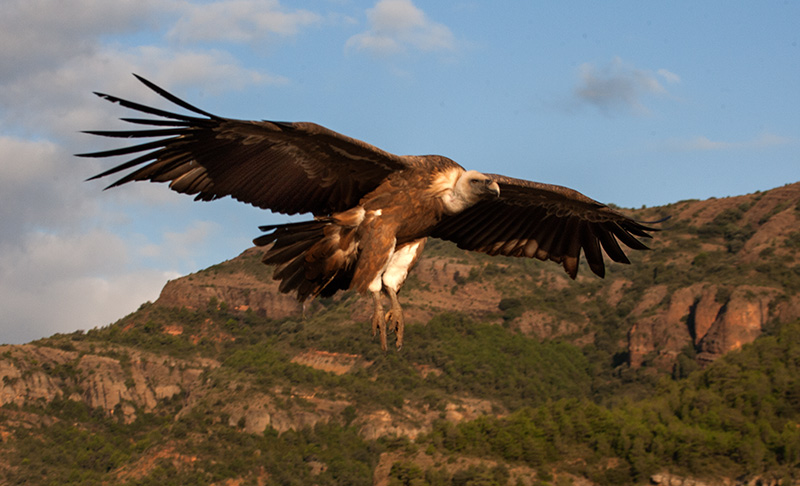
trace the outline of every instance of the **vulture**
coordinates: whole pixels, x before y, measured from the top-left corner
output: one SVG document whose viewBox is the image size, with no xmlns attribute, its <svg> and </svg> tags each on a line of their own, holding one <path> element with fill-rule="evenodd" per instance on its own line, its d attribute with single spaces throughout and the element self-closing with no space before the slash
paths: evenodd
<svg viewBox="0 0 800 486">
<path fill-rule="evenodd" d="M 630 263 L 619 242 L 634 250 L 648 249 L 637 237 L 650 238 L 654 229 L 569 188 L 468 170 L 447 157 L 436 155 L 396 155 L 311 122 L 249 121 L 220 117 L 193 106 L 142 77 L 135 75 L 145 86 L 192 115 L 167 111 L 102 93 L 95 95 L 150 117 L 120 119 L 139 127 L 117 131 L 85 131 L 92 135 L 123 138 L 151 138 L 155 139 L 117 149 L 79 154 L 83 157 L 127 156 L 128 160 L 88 179 L 97 179 L 130 170 L 105 189 L 136 181 L 168 182 L 171 189 L 207 201 L 229 196 L 244 203 L 288 215 L 310 213 L 314 219 L 259 227 L 265 234 L 254 239 L 255 245 L 267 247 L 262 262 L 275 267 L 273 276 L 283 293 L 294 293 L 299 301 L 350 289 L 372 297 L 372 336 L 378 335 L 382 349 L 387 350 L 387 330 L 394 332 L 398 350 L 403 346 L 404 326 L 403 312 L 397 296 L 409 272 L 419 258 L 428 236 L 454 242 L 459 248 L 494 255 L 534 258 L 561 264 L 571 279 L 577 276 L 581 251 L 592 273 L 604 277 L 604 253 L 615 262 Z M 388 297 L 388 312 L 383 308 L 382 295 Z"/>
</svg>

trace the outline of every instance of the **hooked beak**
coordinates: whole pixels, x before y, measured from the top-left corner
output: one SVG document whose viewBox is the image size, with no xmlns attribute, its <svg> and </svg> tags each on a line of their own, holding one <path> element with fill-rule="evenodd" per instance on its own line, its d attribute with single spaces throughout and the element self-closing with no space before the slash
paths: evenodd
<svg viewBox="0 0 800 486">
<path fill-rule="evenodd" d="M 498 183 L 494 181 L 490 182 L 486 187 L 487 192 L 494 194 L 495 198 L 500 196 L 500 189 Z"/>
</svg>

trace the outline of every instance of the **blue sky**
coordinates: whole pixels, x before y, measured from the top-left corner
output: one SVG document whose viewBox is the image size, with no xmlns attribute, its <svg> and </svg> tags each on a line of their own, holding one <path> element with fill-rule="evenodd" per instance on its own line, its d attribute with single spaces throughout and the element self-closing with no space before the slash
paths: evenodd
<svg viewBox="0 0 800 486">
<path fill-rule="evenodd" d="M 631 207 L 662 205 L 681 200 L 746 194 L 800 180 L 800 2 L 522 2 L 390 0 L 375 1 L 181 0 L 12 0 L 5 2 L 0 23 L 0 249 L 0 342 L 17 343 L 60 332 L 104 326 L 155 298 L 166 281 L 238 255 L 258 235 L 257 226 L 287 219 L 234 202 L 196 203 L 157 184 L 137 184 L 103 192 L 103 182 L 83 182 L 111 162 L 77 159 L 70 154 L 109 147 L 108 142 L 77 132 L 122 126 L 115 118 L 131 114 L 90 94 L 95 90 L 169 107 L 130 76 L 135 71 L 208 111 L 236 118 L 312 121 L 399 154 L 444 154 L 468 168 L 572 187 L 600 201 Z"/>
</svg>

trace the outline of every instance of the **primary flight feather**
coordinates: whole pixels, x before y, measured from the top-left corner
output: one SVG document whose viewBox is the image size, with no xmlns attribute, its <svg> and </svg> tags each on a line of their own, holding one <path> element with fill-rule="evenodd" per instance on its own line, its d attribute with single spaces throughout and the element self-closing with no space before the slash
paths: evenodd
<svg viewBox="0 0 800 486">
<path fill-rule="evenodd" d="M 294 292 L 300 301 L 319 295 L 328 296 L 346 288 L 372 295 L 374 335 L 378 333 L 383 350 L 387 348 L 387 328 L 396 332 L 396 347 L 403 345 L 404 318 L 397 294 L 430 236 L 455 242 L 461 248 L 489 254 L 536 258 L 560 263 L 571 278 L 577 275 L 581 250 L 594 274 L 604 277 L 604 252 L 615 262 L 630 263 L 619 243 L 638 250 L 648 248 L 636 237 L 647 237 L 654 230 L 569 188 L 467 170 L 443 155 L 396 155 L 313 123 L 239 120 L 216 116 L 191 105 L 145 79 L 136 77 L 150 89 L 194 115 L 173 113 L 101 93 L 95 94 L 122 106 L 157 118 L 121 118 L 144 129 L 85 132 L 95 135 L 124 138 L 158 138 L 153 141 L 113 150 L 78 155 L 84 157 L 131 156 L 135 157 L 91 178 L 100 178 L 131 170 L 107 187 L 111 188 L 132 181 L 168 182 L 171 189 L 207 201 L 227 196 L 255 206 L 286 214 L 312 213 L 314 220 L 260 227 L 268 233 L 253 240 L 259 246 L 269 246 L 262 261 L 276 267 L 274 274 L 282 292 Z M 380 294 L 387 294 L 391 307 L 385 315 Z"/>
</svg>

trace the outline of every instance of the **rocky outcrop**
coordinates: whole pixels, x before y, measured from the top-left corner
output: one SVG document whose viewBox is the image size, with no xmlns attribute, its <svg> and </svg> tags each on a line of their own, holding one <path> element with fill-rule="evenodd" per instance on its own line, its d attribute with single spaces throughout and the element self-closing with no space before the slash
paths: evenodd
<svg viewBox="0 0 800 486">
<path fill-rule="evenodd" d="M 33 402 L 40 401 L 49 402 L 64 395 L 61 383 L 57 376 L 51 376 L 49 371 L 66 365 L 75 359 L 74 353 L 69 353 L 49 348 L 41 348 L 30 344 L 20 346 L 0 346 L 0 406 L 11 403 L 20 406 L 29 401 Z"/>
<path fill-rule="evenodd" d="M 722 307 L 722 303 L 717 300 L 716 295 L 718 290 L 716 286 L 711 285 L 704 288 L 700 294 L 699 298 L 694 306 L 693 313 L 690 314 L 689 328 L 692 333 L 694 345 L 697 345 L 706 335 L 716 320 Z"/>
<path fill-rule="evenodd" d="M 800 481 L 791 481 L 787 482 L 779 479 L 771 479 L 759 477 L 751 477 L 746 480 L 726 478 L 712 479 L 704 479 L 704 480 L 663 472 L 661 473 L 653 474 L 650 479 L 651 484 L 661 486 L 792 486 L 800 484 Z"/>
<path fill-rule="evenodd" d="M 269 428 L 281 433 L 291 430 L 299 430 L 306 427 L 312 427 L 318 423 L 325 423 L 331 420 L 338 420 L 345 408 L 351 405 L 349 401 L 343 400 L 333 400 L 316 396 L 315 392 L 294 390 L 287 396 L 278 391 L 273 395 L 262 393 L 252 393 L 242 399 L 229 403 L 220 411 L 228 417 L 228 425 L 239 428 L 247 433 L 260 434 Z"/>
<path fill-rule="evenodd" d="M 292 296 L 278 292 L 278 283 L 273 281 L 265 282 L 247 274 L 240 273 L 231 275 L 217 276 L 206 274 L 199 274 L 168 281 L 155 304 L 170 307 L 185 307 L 189 309 L 205 308 L 212 299 L 226 303 L 236 310 L 243 311 L 251 310 L 260 315 L 275 319 L 280 319 L 291 316 L 298 316 L 302 314 L 302 306 Z"/>
<path fill-rule="evenodd" d="M 445 404 L 444 410 L 425 408 L 421 409 L 415 408 L 406 403 L 402 409 L 398 411 L 379 410 L 363 415 L 356 419 L 355 423 L 359 428 L 359 434 L 368 440 L 376 440 L 381 437 L 406 437 L 413 439 L 422 434 L 430 432 L 433 422 L 438 419 L 444 419 L 453 423 L 476 419 L 480 416 L 492 413 L 492 401 L 470 398 L 461 398 L 458 403 L 452 402 Z"/>
<path fill-rule="evenodd" d="M 331 421 L 342 421 L 348 407 L 352 409 L 353 403 L 347 400 L 317 396 L 316 391 L 296 389 L 289 391 L 276 389 L 272 394 L 254 391 L 239 391 L 237 400 L 226 404 L 220 411 L 220 415 L 227 417 L 228 426 L 239 428 L 247 433 L 260 434 L 269 428 L 281 433 L 290 430 L 296 430 Z M 445 403 L 442 409 L 433 409 L 426 406 L 419 408 L 407 402 L 399 409 L 390 410 L 380 409 L 369 411 L 358 411 L 356 416 L 349 418 L 365 440 L 376 440 L 382 437 L 406 437 L 412 440 L 422 434 L 430 432 L 435 421 L 441 419 L 456 423 L 468 420 L 473 420 L 482 415 L 491 414 L 495 405 L 487 400 L 463 397 L 456 401 Z M 189 412 L 189 406 L 179 416 Z"/>
<path fill-rule="evenodd" d="M 218 366 L 213 360 L 202 360 L 184 361 L 122 348 L 110 348 L 105 355 L 78 352 L 31 345 L 0 347 L 0 406 L 10 403 L 20 406 L 32 402 L 50 402 L 57 399 L 65 399 L 85 402 L 89 407 L 102 409 L 111 414 L 122 413 L 125 422 L 135 421 L 137 409 L 147 412 L 152 412 L 161 400 L 168 399 L 193 389 L 200 383 L 200 377 L 204 370 Z"/>
<path fill-rule="evenodd" d="M 372 363 L 363 359 L 360 355 L 330 352 L 311 349 L 303 352 L 293 357 L 291 361 L 295 363 L 311 367 L 320 370 L 340 375 L 356 370 L 354 369 L 369 367 Z"/>
<path fill-rule="evenodd" d="M 206 308 L 210 302 L 224 303 L 234 309 L 241 311 L 252 311 L 260 315 L 275 319 L 302 315 L 303 307 L 293 296 L 281 293 L 278 289 L 279 283 L 271 278 L 271 270 L 260 262 L 264 249 L 260 247 L 251 247 L 237 257 L 205 270 L 167 282 L 155 303 L 161 306 L 194 309 Z"/>
<path fill-rule="evenodd" d="M 639 317 L 628 333 L 628 344 L 631 366 L 639 367 L 649 358 L 653 364 L 669 365 L 685 346 L 693 344 L 690 329 L 687 324 L 698 297 L 704 291 L 701 284 L 679 290 L 669 295 L 665 286 L 658 286 L 650 289 L 634 309 L 633 314 Z M 666 301 L 666 305 L 661 304 Z"/>
<path fill-rule="evenodd" d="M 730 351 L 738 349 L 743 345 L 752 342 L 760 335 L 768 317 L 768 307 L 771 299 L 767 289 L 761 289 L 761 296 L 754 293 L 752 289 L 740 287 L 734 290 L 729 300 L 720 307 L 716 318 L 705 335 L 699 341 L 700 352 L 698 357 L 701 362 L 711 362 L 717 357 Z"/>
<path fill-rule="evenodd" d="M 777 294 L 777 290 L 773 288 L 742 286 L 731 290 L 708 284 L 698 284 L 675 291 L 670 295 L 664 295 L 667 304 L 656 308 L 658 299 L 645 296 L 635 310 L 640 316 L 628 333 L 628 343 L 630 354 L 630 364 L 637 368 L 649 359 L 655 364 L 668 369 L 676 358 L 688 346 L 696 348 L 700 363 L 707 363 L 726 353 L 753 341 L 760 335 L 768 319 L 770 304 Z"/>
</svg>

